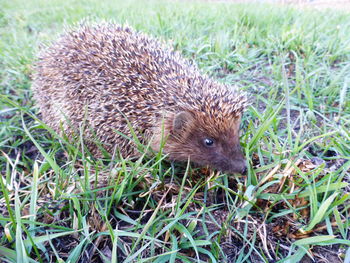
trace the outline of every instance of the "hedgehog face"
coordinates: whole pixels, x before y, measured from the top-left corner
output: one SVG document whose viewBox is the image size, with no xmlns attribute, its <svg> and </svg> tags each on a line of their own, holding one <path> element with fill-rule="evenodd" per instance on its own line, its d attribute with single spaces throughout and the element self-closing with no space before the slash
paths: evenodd
<svg viewBox="0 0 350 263">
<path fill-rule="evenodd" d="M 170 159 L 184 161 L 190 160 L 198 165 L 203 166 L 207 165 L 221 171 L 231 173 L 245 173 L 246 169 L 246 163 L 240 147 L 239 136 L 240 116 L 236 116 L 232 118 L 219 119 L 211 118 L 200 113 L 200 114 L 185 112 L 180 112 L 173 118 L 172 132 L 168 139 L 166 151 L 169 155 Z"/>
<path fill-rule="evenodd" d="M 222 134 L 213 139 L 213 136 L 208 137 L 208 132 L 203 134 L 193 134 L 193 140 L 197 140 L 196 144 L 197 144 L 202 153 L 202 157 L 198 160 L 193 159 L 193 161 L 202 165 L 208 165 L 221 171 L 231 173 L 238 173 L 245 174 L 246 170 L 246 163 L 240 147 L 239 138 L 232 137 L 228 134 Z"/>
</svg>

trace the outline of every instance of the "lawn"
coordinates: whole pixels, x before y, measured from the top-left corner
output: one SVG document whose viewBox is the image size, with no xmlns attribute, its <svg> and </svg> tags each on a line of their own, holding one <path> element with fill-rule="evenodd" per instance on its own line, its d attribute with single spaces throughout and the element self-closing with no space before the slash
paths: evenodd
<svg viewBox="0 0 350 263">
<path fill-rule="evenodd" d="M 278 5 L 199 1 L 114 1 L 4 0 L 0 9 L 0 262 L 274 262 L 350 262 L 350 19 L 350 15 L 340 10 L 304 10 Z M 66 29 L 77 24 L 84 19 L 94 21 L 106 20 L 129 25 L 140 31 L 163 40 L 197 64 L 203 72 L 225 83 L 235 85 L 249 94 L 250 104 L 242 118 L 241 143 L 248 163 L 248 172 L 246 176 L 222 174 L 204 167 L 200 169 L 181 163 L 170 164 L 163 155 L 145 156 L 133 161 L 120 158 L 100 160 L 89 155 L 81 140 L 73 141 L 55 133 L 41 121 L 30 88 L 35 58 L 42 45 L 48 44 Z"/>
</svg>

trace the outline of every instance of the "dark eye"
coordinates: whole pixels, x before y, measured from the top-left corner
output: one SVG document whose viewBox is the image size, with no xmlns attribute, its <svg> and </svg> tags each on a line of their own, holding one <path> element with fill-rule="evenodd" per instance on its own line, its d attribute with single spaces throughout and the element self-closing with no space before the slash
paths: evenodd
<svg viewBox="0 0 350 263">
<path fill-rule="evenodd" d="M 207 139 L 204 139 L 204 145 L 210 147 L 214 145 L 214 140 L 209 138 L 205 138 Z"/>
</svg>

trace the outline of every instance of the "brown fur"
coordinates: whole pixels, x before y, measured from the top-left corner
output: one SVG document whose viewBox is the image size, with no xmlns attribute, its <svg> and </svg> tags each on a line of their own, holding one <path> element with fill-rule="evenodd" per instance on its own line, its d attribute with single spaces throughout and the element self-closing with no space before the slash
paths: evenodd
<svg viewBox="0 0 350 263">
<path fill-rule="evenodd" d="M 96 139 L 103 143 L 104 148 L 112 154 L 116 146 L 124 157 L 139 155 L 135 145 L 129 140 L 120 135 L 117 131 L 131 137 L 128 121 L 143 144 L 151 143 L 153 150 L 159 150 L 162 134 L 167 140 L 163 151 L 173 160 L 185 161 L 189 158 L 194 162 L 201 165 L 209 165 L 224 171 L 239 172 L 244 168 L 244 159 L 240 151 L 239 134 L 240 117 L 245 107 L 246 99 L 244 95 L 234 88 L 219 83 L 200 73 L 196 66 L 162 43 L 141 33 L 134 32 L 131 28 L 107 23 L 96 25 L 84 25 L 63 35 L 50 47 L 42 51 L 37 62 L 33 85 L 34 97 L 38 103 L 44 121 L 59 133 L 61 124 L 68 134 L 78 134 L 84 125 L 84 138 L 91 151 L 97 156 L 101 153 L 93 141 Z M 205 146 L 202 141 L 206 138 L 215 139 L 215 148 Z"/>
</svg>

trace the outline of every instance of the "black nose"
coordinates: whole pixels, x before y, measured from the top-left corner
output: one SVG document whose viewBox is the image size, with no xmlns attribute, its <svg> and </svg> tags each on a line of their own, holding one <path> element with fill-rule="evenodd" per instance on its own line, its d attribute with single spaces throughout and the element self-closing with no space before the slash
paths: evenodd
<svg viewBox="0 0 350 263">
<path fill-rule="evenodd" d="M 247 173 L 247 166 L 244 166 L 241 172 L 242 175 L 246 175 Z"/>
</svg>

